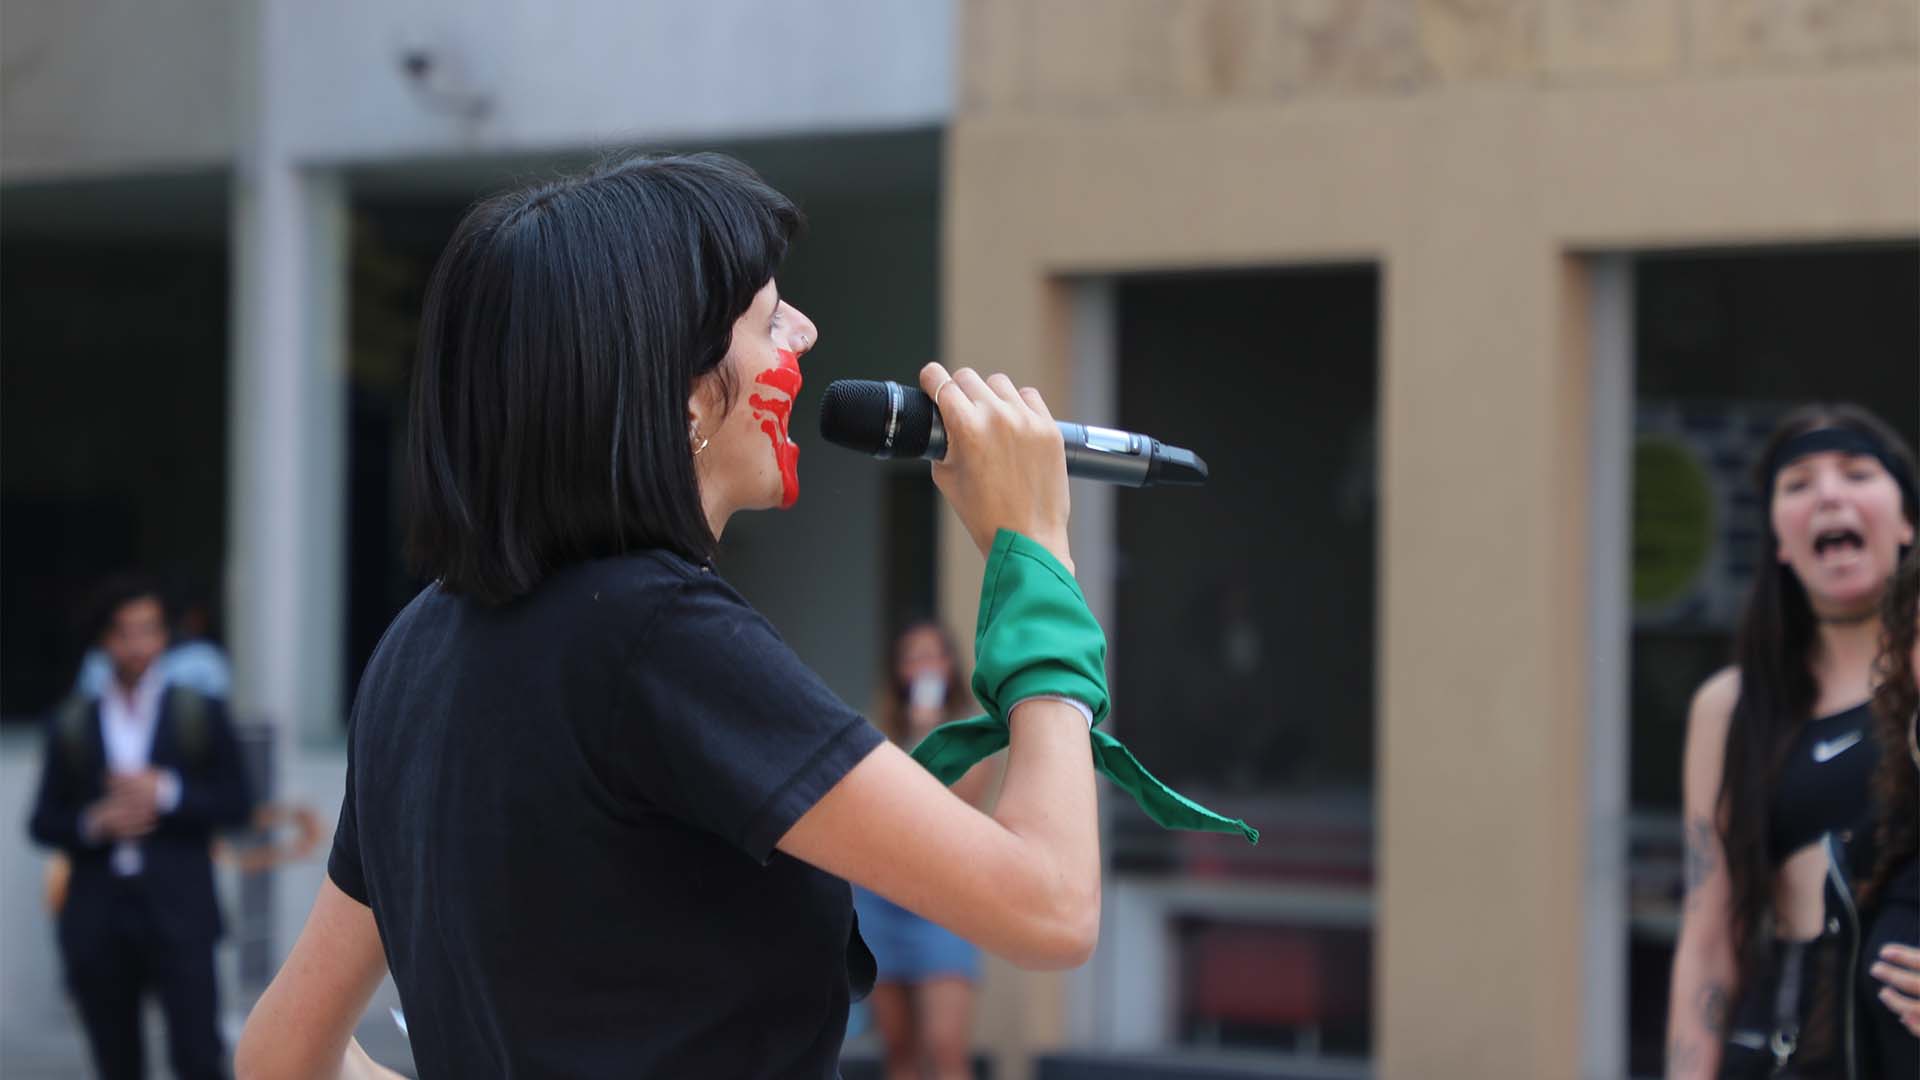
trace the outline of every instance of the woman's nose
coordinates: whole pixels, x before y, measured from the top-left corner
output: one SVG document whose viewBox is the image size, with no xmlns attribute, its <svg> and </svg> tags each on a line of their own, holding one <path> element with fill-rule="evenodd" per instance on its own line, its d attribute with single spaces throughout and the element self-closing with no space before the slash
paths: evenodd
<svg viewBox="0 0 1920 1080">
<path fill-rule="evenodd" d="M 1845 480 L 1838 470 L 1823 469 L 1816 474 L 1814 483 L 1817 500 L 1823 504 L 1829 504 L 1838 500 L 1845 489 Z"/>
<path fill-rule="evenodd" d="M 795 353 L 805 353 L 818 343 L 818 329 L 805 314 L 795 307 L 788 305 L 792 321 L 792 330 L 790 336 L 790 345 Z"/>
</svg>

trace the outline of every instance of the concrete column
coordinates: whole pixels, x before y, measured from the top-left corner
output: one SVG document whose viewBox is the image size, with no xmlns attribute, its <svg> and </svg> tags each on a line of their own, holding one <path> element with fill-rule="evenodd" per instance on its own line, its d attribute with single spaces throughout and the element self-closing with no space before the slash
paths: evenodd
<svg viewBox="0 0 1920 1080">
<path fill-rule="evenodd" d="M 238 710 L 274 723 L 286 748 L 300 735 L 334 732 L 341 721 L 344 495 L 346 196 L 339 175 L 301 168 L 286 148 L 286 88 L 275 81 L 288 66 L 276 61 L 290 50 L 282 2 L 265 0 L 249 9 L 237 41 L 242 100 L 249 104 L 236 157 L 232 231 L 232 339 L 230 401 L 229 611 Z"/>
<path fill-rule="evenodd" d="M 1570 1080 L 1582 1075 L 1589 756 L 1588 647 L 1591 391 L 1584 299 L 1561 251 L 1536 226 L 1542 189 L 1527 172 L 1525 105 L 1489 97 L 1461 102 L 1409 156 L 1435 209 L 1411 218 L 1387 259 L 1383 311 L 1380 721 L 1376 781 L 1379 874 L 1374 993 L 1375 1065 L 1381 1078 L 1491 1076 Z"/>
<path fill-rule="evenodd" d="M 1627 255 L 1605 255 L 1578 260 L 1569 299 L 1584 306 L 1592 403 L 1590 455 L 1590 595 L 1588 604 L 1591 671 L 1588 686 L 1588 806 L 1582 1014 L 1583 1076 L 1594 1079 L 1626 1075 L 1629 888 L 1631 581 L 1631 468 L 1634 390 L 1632 263 Z M 1576 326 L 1581 312 L 1565 313 Z"/>
<path fill-rule="evenodd" d="M 1141 980 L 1121 981 L 1121 972 L 1136 970 L 1122 965 L 1118 952 L 1144 946 L 1121 915 L 1124 886 L 1105 870 L 1112 862 L 1111 793 L 1105 784 L 1100 785 L 1104 895 L 1112 898 L 1101 925 L 1100 942 L 1091 962 L 1067 975 L 1065 1041 L 1072 1046 L 1103 1047 L 1119 1045 L 1127 1032 L 1137 1030 L 1144 1039 L 1161 1035 L 1158 1025 L 1119 1025 L 1114 1017 L 1121 1011 L 1154 1013 L 1166 1004 L 1167 988 Z M 1054 406 L 1055 414 L 1094 424 L 1117 425 L 1119 416 L 1118 315 L 1115 280 L 1109 277 L 1088 277 L 1071 282 L 1068 349 L 1070 394 L 1065 408 Z M 1078 578 L 1089 607 L 1108 635 L 1108 672 L 1120 671 L 1115 648 L 1119 632 L 1116 617 L 1118 551 L 1116 490 L 1109 484 L 1075 480 L 1071 488 L 1070 542 Z M 1109 723 L 1110 730 L 1124 730 L 1125 716 L 1116 714 Z M 1150 926 L 1149 936 L 1162 929 Z"/>
</svg>

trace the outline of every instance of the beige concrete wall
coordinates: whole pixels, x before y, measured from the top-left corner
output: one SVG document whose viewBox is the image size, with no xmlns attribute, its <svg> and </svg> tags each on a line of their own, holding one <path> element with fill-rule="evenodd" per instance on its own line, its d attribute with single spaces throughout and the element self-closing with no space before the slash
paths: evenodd
<svg viewBox="0 0 1920 1080">
<path fill-rule="evenodd" d="M 1419 94 L 1440 86 L 1489 81 L 1522 81 L 1536 87 L 1705 79 L 1769 72 L 1786 74 L 1911 63 L 1920 47 L 1920 7 L 1911 0 L 969 0 L 961 6 L 960 112 L 1105 112 L 1212 107 L 1220 104 Z"/>
<path fill-rule="evenodd" d="M 1920 62 L 1911 0 L 1779 4 L 1725 0 L 1414 0 L 1293 3 L 979 0 L 962 9 L 962 103 L 947 161 L 945 352 L 949 360 L 1006 366 L 1060 400 L 1069 382 L 1061 284 L 1076 274 L 1367 259 L 1383 267 L 1379 823 L 1376 1057 L 1383 1077 L 1573 1077 L 1579 1073 L 1585 809 L 1588 382 L 1582 251 L 1920 236 Z M 1060 1041 L 1064 982 L 994 972 L 984 1040 L 1018 1055 Z M 952 520 L 943 536 L 943 602 L 956 628 L 971 627 L 980 561 Z"/>
</svg>

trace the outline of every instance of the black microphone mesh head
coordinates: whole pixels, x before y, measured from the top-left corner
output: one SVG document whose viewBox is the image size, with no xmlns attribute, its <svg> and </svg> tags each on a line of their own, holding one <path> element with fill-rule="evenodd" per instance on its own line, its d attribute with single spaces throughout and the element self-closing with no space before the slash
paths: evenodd
<svg viewBox="0 0 1920 1080">
<path fill-rule="evenodd" d="M 863 453 L 872 454 L 884 449 L 889 406 L 886 383 L 869 380 L 836 380 L 828 385 L 822 397 L 820 409 L 820 433 L 826 441 Z"/>
<path fill-rule="evenodd" d="M 837 380 L 829 384 L 822 398 L 819 427 L 824 440 L 856 451 L 880 457 L 918 458 L 927 449 L 934 409 L 928 395 L 914 387 L 896 386 L 900 401 L 897 412 L 891 402 L 890 383 L 870 380 Z M 890 419 L 894 429 L 889 438 Z"/>
</svg>

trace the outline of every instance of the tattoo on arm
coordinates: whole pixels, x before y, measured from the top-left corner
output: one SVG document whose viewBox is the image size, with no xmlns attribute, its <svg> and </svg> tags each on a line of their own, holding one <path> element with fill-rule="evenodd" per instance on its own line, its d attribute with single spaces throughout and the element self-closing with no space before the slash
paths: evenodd
<svg viewBox="0 0 1920 1080">
<path fill-rule="evenodd" d="M 1729 1000 L 1726 986 L 1718 982 L 1708 982 L 1698 994 L 1699 1016 L 1710 1038 L 1716 1040 L 1723 1036 L 1727 1024 Z M 1666 1076 L 1671 1080 L 1685 1080 L 1696 1076 L 1705 1063 L 1701 1044 L 1683 1034 L 1675 1036 L 1668 1047 Z"/>
<path fill-rule="evenodd" d="M 1685 831 L 1684 867 L 1685 907 L 1691 907 L 1696 902 L 1698 889 L 1716 869 L 1718 838 L 1711 822 L 1697 818 L 1689 823 Z"/>
<path fill-rule="evenodd" d="M 1711 982 L 1701 989 L 1700 1000 L 1700 1016 L 1708 1031 L 1717 1036 L 1725 1033 L 1728 1016 L 1729 1001 L 1726 986 L 1716 982 Z"/>
</svg>

